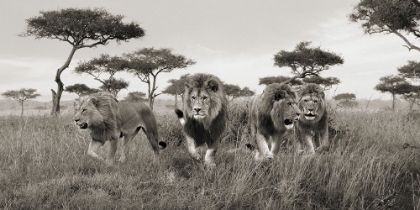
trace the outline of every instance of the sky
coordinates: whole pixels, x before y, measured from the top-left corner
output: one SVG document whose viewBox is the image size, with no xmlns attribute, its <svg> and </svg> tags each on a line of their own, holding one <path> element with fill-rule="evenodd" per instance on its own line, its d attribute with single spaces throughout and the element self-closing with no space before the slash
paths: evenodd
<svg viewBox="0 0 420 210">
<path fill-rule="evenodd" d="M 65 85 L 72 85 L 76 83 L 84 83 L 90 87 L 98 88 L 101 84 L 88 75 L 77 75 L 73 71 L 79 62 L 87 61 L 104 53 L 117 56 L 146 47 L 169 48 L 176 54 L 180 54 L 197 62 L 186 69 L 177 69 L 170 73 L 161 73 L 157 79 L 158 93 L 166 87 L 168 79 L 178 79 L 182 74 L 207 73 L 214 74 L 226 83 L 238 85 L 242 88 L 246 86 L 260 94 L 264 90 L 264 85 L 258 85 L 259 78 L 270 76 L 292 76 L 288 67 L 281 68 L 274 66 L 274 55 L 282 50 L 292 51 L 300 41 L 312 41 L 312 46 L 341 55 L 344 59 L 344 65 L 335 66 L 322 73 L 322 77 L 338 77 L 342 82 L 327 92 L 328 98 L 340 93 L 354 93 L 358 99 L 379 99 L 388 100 L 392 96 L 373 90 L 380 77 L 397 73 L 397 68 L 406 64 L 411 60 L 418 61 L 418 51 L 409 52 L 400 38 L 394 35 L 378 34 L 370 35 L 364 34 L 360 24 L 349 22 L 348 17 L 359 0 L 319 0 L 315 1 L 299 0 L 266 0 L 262 1 L 246 0 L 114 0 L 16 0 L 0 2 L 0 26 L 3 30 L 0 34 L 0 92 L 25 88 L 34 88 L 42 95 L 36 99 L 42 101 L 51 101 L 51 89 L 57 90 L 57 84 L 53 81 L 56 69 L 63 65 L 71 50 L 71 45 L 62 41 L 18 36 L 25 30 L 26 24 L 25 20 L 31 17 L 40 15 L 40 11 L 58 10 L 66 8 L 103 8 L 112 14 L 124 16 L 123 22 L 137 22 L 146 31 L 144 37 L 119 44 L 112 42 L 107 45 L 94 48 L 85 48 L 77 51 L 69 67 L 62 73 L 62 80 Z M 127 90 L 122 90 L 118 96 L 121 100 L 128 92 L 137 91 L 147 92 L 147 85 L 128 73 L 120 73 L 115 76 L 129 81 L 130 85 Z M 78 95 L 64 92 L 61 100 L 73 100 Z M 160 95 L 163 100 L 170 96 Z"/>
</svg>

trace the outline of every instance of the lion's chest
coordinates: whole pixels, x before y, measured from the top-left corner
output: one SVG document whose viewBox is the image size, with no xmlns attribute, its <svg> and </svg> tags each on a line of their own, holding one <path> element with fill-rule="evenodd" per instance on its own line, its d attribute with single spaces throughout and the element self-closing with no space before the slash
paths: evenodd
<svg viewBox="0 0 420 210">
<path fill-rule="evenodd" d="M 193 119 L 188 119 L 184 127 L 184 132 L 189 136 L 193 138 L 196 143 L 197 146 L 199 146 L 205 143 L 211 143 L 212 141 L 212 139 L 211 134 L 209 130 L 205 128 L 203 124 Z"/>
</svg>

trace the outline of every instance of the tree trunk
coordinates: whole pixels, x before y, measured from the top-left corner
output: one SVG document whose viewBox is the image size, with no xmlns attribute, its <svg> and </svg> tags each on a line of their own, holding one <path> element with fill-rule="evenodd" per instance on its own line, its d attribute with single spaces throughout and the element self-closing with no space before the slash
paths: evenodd
<svg viewBox="0 0 420 210">
<path fill-rule="evenodd" d="M 78 48 L 77 48 L 73 46 L 73 47 L 66 61 L 63 66 L 58 69 L 57 70 L 55 78 L 55 80 L 54 80 L 57 84 L 57 91 L 55 91 L 52 89 L 51 88 L 52 94 L 52 99 L 53 107 L 52 105 L 51 115 L 53 115 L 58 116 L 60 113 L 60 102 L 62 93 L 64 90 L 64 85 L 61 80 L 61 74 L 69 65 L 75 53 Z"/>
<path fill-rule="evenodd" d="M 23 117 L 24 109 L 24 104 L 25 103 L 21 102 L 21 117 Z"/>
<path fill-rule="evenodd" d="M 392 109 L 394 112 L 395 108 L 395 94 L 392 94 Z"/>
<path fill-rule="evenodd" d="M 178 108 L 178 97 L 177 99 L 178 94 L 175 94 L 175 105 L 174 103 L 175 108 Z"/>
</svg>

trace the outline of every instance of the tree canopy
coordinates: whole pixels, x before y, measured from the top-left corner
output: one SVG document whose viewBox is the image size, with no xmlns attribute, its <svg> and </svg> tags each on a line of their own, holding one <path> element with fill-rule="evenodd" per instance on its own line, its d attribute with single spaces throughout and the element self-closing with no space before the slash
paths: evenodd
<svg viewBox="0 0 420 210">
<path fill-rule="evenodd" d="M 318 76 L 323 71 L 330 69 L 331 66 L 340 65 L 344 63 L 344 59 L 340 56 L 334 53 L 322 50 L 320 47 L 311 47 L 311 42 L 303 41 L 298 44 L 293 51 L 287 51 L 283 50 L 274 55 L 274 65 L 280 67 L 291 67 L 291 73 L 296 75 L 289 80 L 284 82 L 288 83 L 297 78 L 304 78 L 308 76 Z"/>
<path fill-rule="evenodd" d="M 122 23 L 123 15 L 112 15 L 104 9 L 89 9 L 68 8 L 66 9 L 47 11 L 41 11 L 39 16 L 32 17 L 26 20 L 27 25 L 25 31 L 20 36 L 33 36 L 37 39 L 44 38 L 57 40 L 66 42 L 73 46 L 66 61 L 61 67 L 57 69 L 54 80 L 57 84 L 57 91 L 51 89 L 52 93 L 53 103 L 51 114 L 57 116 L 60 112 L 60 102 L 62 93 L 64 90 L 64 85 L 61 79 L 62 72 L 67 69 L 75 53 L 78 49 L 95 47 L 99 45 L 105 45 L 113 40 L 119 43 L 122 41 L 127 41 L 134 38 L 139 38 L 144 36 L 144 30 L 136 22 L 126 23 Z"/>
<path fill-rule="evenodd" d="M 380 82 L 375 87 L 375 89 L 381 92 L 386 93 L 386 92 L 391 93 L 392 97 L 392 108 L 394 111 L 395 107 L 395 103 L 396 95 L 401 95 L 411 91 L 412 89 L 412 85 L 405 80 L 405 78 L 399 76 L 393 75 L 388 75 L 390 76 L 385 76 L 380 78 Z"/>
<path fill-rule="evenodd" d="M 195 64 L 195 61 L 186 58 L 185 56 L 177 54 L 173 54 L 171 49 L 163 48 L 159 49 L 149 48 L 144 48 L 124 55 L 128 62 L 127 71 L 133 74 L 137 77 L 143 82 L 148 84 L 148 98 L 150 107 L 153 109 L 154 99 L 162 93 L 156 93 L 157 87 L 156 85 L 157 77 L 161 72 L 167 73 L 171 72 L 175 69 L 184 69 L 191 65 Z"/>
<path fill-rule="evenodd" d="M 129 101 L 139 102 L 140 101 L 145 101 L 146 99 L 145 100 L 146 93 L 144 93 L 139 91 L 135 91 L 133 92 L 129 92 L 127 96 L 124 99 L 124 100 Z"/>
<path fill-rule="evenodd" d="M 80 96 L 87 95 L 100 91 L 101 90 L 97 89 L 91 88 L 84 84 L 77 83 L 77 84 L 66 86 L 65 91 L 77 94 L 80 98 Z"/>
<path fill-rule="evenodd" d="M 398 73 L 399 71 L 400 76 L 410 79 L 415 80 L 420 80 L 420 62 L 412 61 L 408 61 L 408 64 L 398 68 Z"/>
<path fill-rule="evenodd" d="M 411 40 L 410 41 L 408 35 L 413 36 L 416 38 L 420 38 L 420 31 L 419 27 L 420 19 L 420 3 L 416 0 L 361 0 L 354 8 L 352 13 L 349 16 L 350 21 L 360 23 L 365 33 L 370 34 L 379 33 L 394 34 L 401 38 L 405 42 L 405 46 L 410 50 L 414 49 L 415 50 L 420 51 L 420 47 Z"/>
<path fill-rule="evenodd" d="M 356 95 L 352 93 L 340 93 L 342 94 L 338 94 L 332 98 L 335 100 L 339 100 L 337 101 L 343 100 L 347 101 L 351 100 L 355 100 L 356 99 Z"/>
<path fill-rule="evenodd" d="M 40 96 L 40 94 L 35 92 L 38 90 L 30 88 L 29 89 L 23 88 L 19 90 L 9 90 L 1 94 L 3 96 L 7 98 L 10 98 L 18 102 L 21 106 L 21 116 L 23 115 L 24 107 L 24 102 L 29 99 L 33 99 L 39 96 Z"/>
<path fill-rule="evenodd" d="M 90 75 L 97 81 L 101 83 L 100 89 L 107 91 L 111 93 L 116 97 L 119 91 L 128 87 L 129 83 L 123 79 L 119 79 L 115 78 L 115 74 L 124 70 L 127 66 L 127 62 L 120 57 L 116 56 L 111 56 L 107 54 L 102 54 L 98 57 L 92 59 L 88 61 L 79 62 L 77 67 L 75 67 L 74 72 L 78 74 L 86 74 Z M 106 77 L 103 76 L 105 73 Z"/>
<path fill-rule="evenodd" d="M 338 78 L 334 77 L 327 77 L 325 78 L 320 76 L 314 75 L 313 76 L 305 77 L 303 80 L 304 83 L 314 83 L 319 85 L 323 87 L 323 89 L 328 89 L 332 87 L 333 85 L 337 85 L 341 82 Z"/>
<path fill-rule="evenodd" d="M 290 81 L 289 84 L 293 86 L 300 85 L 304 84 L 303 83 L 302 81 L 297 79 L 291 80 L 291 77 L 283 76 L 272 76 L 270 77 L 264 77 L 259 79 L 259 85 L 268 85 L 274 83 L 280 83 L 288 81 Z"/>
</svg>

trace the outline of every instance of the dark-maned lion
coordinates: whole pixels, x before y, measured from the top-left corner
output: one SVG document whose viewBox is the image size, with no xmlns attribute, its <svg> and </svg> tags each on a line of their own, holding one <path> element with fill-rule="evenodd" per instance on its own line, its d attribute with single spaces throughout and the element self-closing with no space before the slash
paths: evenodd
<svg viewBox="0 0 420 210">
<path fill-rule="evenodd" d="M 250 118 L 251 132 L 252 136 L 255 140 L 258 147 L 255 158 L 258 160 L 265 159 L 272 159 L 279 150 L 284 135 L 286 131 L 291 130 L 294 126 L 295 121 L 297 121 L 301 112 L 297 105 L 296 93 L 286 84 L 273 83 L 267 86 L 262 94 L 253 100 L 250 110 Z"/>
<path fill-rule="evenodd" d="M 299 108 L 303 111 L 303 115 L 298 122 L 296 128 L 296 134 L 298 141 L 298 150 L 302 151 L 301 146 L 302 144 L 306 144 L 307 152 L 311 154 L 315 153 L 315 148 L 317 152 L 322 152 L 329 149 L 330 143 L 328 137 L 328 117 L 326 107 L 325 95 L 323 90 L 318 84 L 308 83 L 303 86 L 300 91 Z"/>
<path fill-rule="evenodd" d="M 87 153 L 92 157 L 99 160 L 104 161 L 102 157 L 97 154 L 98 149 L 108 140 L 110 140 L 110 146 L 109 156 L 105 163 L 112 165 L 117 148 L 117 140 L 124 136 L 124 148 L 119 160 L 125 163 L 129 151 L 128 142 L 142 129 L 150 142 L 155 153 L 159 153 L 159 145 L 164 149 L 167 143 L 158 141 L 158 132 L 155 118 L 150 108 L 144 104 L 140 103 L 118 102 L 117 99 L 107 92 L 99 92 L 87 96 L 83 96 L 75 100 L 74 105 L 75 109 L 74 122 L 82 129 L 90 129 L 91 141 Z"/>
<path fill-rule="evenodd" d="M 206 166 L 215 167 L 214 158 L 220 138 L 221 134 L 225 131 L 227 115 L 227 102 L 222 83 L 216 76 L 209 74 L 196 74 L 188 77 L 185 85 L 184 102 L 186 106 L 183 113 L 181 110 L 177 109 L 175 111 L 183 127 L 184 133 L 189 154 L 196 160 L 202 159 L 197 151 L 197 147 L 207 145 L 207 150 L 204 159 Z"/>
</svg>

